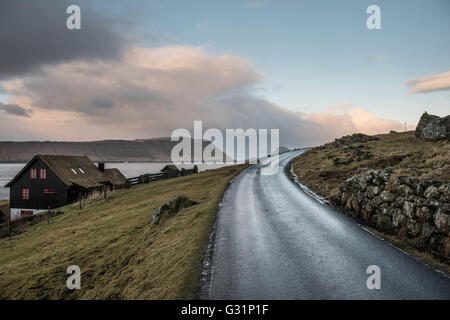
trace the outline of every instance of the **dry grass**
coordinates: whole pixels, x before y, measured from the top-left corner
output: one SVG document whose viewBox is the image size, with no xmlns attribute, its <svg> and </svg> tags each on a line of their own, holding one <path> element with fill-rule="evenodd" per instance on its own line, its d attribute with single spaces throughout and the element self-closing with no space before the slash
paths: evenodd
<svg viewBox="0 0 450 320">
<path fill-rule="evenodd" d="M 344 160 L 351 157 L 351 152 L 346 151 L 343 147 L 335 148 L 332 143 L 319 148 L 315 148 L 302 155 L 294 161 L 294 169 L 300 180 L 312 190 L 330 200 L 338 191 L 338 187 L 348 178 L 359 173 L 366 168 L 382 169 L 389 165 L 394 167 L 394 175 L 405 175 L 446 181 L 450 181 L 450 143 L 445 141 L 433 142 L 424 142 L 415 138 L 414 131 L 409 132 L 379 135 L 380 140 L 365 142 L 362 151 L 369 151 L 374 155 L 373 159 L 354 162 L 348 165 L 336 166 L 332 163 L 334 158 L 340 158 Z M 431 168 L 438 165 L 443 167 L 436 169 Z"/>
<path fill-rule="evenodd" d="M 187 299 L 194 298 L 198 288 L 204 251 L 217 209 L 229 180 L 245 166 L 237 166 L 235 172 L 229 173 L 230 167 L 204 172 L 194 175 L 141 185 L 111 194 L 108 199 L 92 199 L 79 211 L 77 203 L 64 207 L 65 214 L 51 219 L 50 224 L 44 223 L 33 226 L 24 233 L 9 239 L 0 240 L 0 299 Z M 151 215 L 155 209 L 176 195 L 184 195 L 200 204 L 181 210 L 176 216 L 162 219 L 158 225 L 150 227 Z M 71 291 L 66 288 L 67 267 L 74 264 L 81 268 L 81 290 Z"/>
</svg>

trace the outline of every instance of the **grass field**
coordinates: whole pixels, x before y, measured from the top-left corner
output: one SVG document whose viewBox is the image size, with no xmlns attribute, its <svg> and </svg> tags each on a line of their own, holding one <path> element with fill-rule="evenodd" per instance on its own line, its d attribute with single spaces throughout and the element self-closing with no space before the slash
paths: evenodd
<svg viewBox="0 0 450 320">
<path fill-rule="evenodd" d="M 65 214 L 31 227 L 25 232 L 12 238 L 0 240 L 0 299 L 193 299 L 198 289 L 203 257 L 218 206 L 228 183 L 244 166 L 234 166 L 234 171 L 229 167 L 203 172 L 198 174 L 141 185 L 112 193 L 108 199 L 92 199 L 86 202 L 81 210 L 74 204 L 62 208 Z M 150 226 L 151 216 L 155 209 L 177 195 L 183 195 L 200 203 L 181 210 L 176 216 L 161 218 L 159 225 Z M 78 265 L 81 269 L 81 289 L 72 291 L 66 288 L 66 268 L 71 265 Z"/>
</svg>

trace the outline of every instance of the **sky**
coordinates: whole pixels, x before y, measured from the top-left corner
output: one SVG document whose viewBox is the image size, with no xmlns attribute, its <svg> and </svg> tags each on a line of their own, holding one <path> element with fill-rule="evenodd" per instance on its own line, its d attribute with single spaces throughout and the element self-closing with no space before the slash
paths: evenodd
<svg viewBox="0 0 450 320">
<path fill-rule="evenodd" d="M 80 1 L 45 0 L 1 0 L 0 5 L 0 140 L 65 140 L 78 141 L 112 139 L 132 139 L 169 136 L 175 128 L 192 129 L 194 120 L 202 120 L 205 128 L 279 128 L 282 145 L 307 146 L 329 141 L 342 135 L 358 132 L 370 134 L 384 133 L 394 130 L 413 129 L 424 111 L 441 116 L 450 114 L 450 2 L 446 0 L 419 1 L 415 0 L 377 1 L 354 0 L 338 1 L 273 0 L 249 1 L 193 1 L 102 0 Z M 65 9 L 71 4 L 78 4 L 81 10 L 81 30 L 68 30 L 65 23 L 68 16 Z M 366 8 L 374 4 L 380 6 L 381 30 L 368 30 Z"/>
</svg>

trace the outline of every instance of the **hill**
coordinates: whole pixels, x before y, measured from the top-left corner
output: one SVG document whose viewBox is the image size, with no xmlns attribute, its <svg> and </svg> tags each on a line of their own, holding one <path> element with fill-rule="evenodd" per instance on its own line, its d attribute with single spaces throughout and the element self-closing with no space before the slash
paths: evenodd
<svg viewBox="0 0 450 320">
<path fill-rule="evenodd" d="M 34 155 L 39 154 L 72 155 L 87 155 L 91 161 L 95 161 L 122 162 L 126 161 L 131 162 L 146 162 L 150 161 L 157 162 L 171 162 L 171 149 L 179 142 L 173 142 L 168 138 L 158 138 L 154 139 L 122 140 L 107 140 L 87 142 L 68 142 L 46 141 L 42 142 L 38 141 L 20 142 L 0 142 L 0 163 L 19 163 L 28 162 Z M 205 147 L 210 142 L 204 142 Z"/>
<path fill-rule="evenodd" d="M 294 160 L 292 167 L 299 181 L 326 199 L 334 206 L 380 235 L 406 250 L 450 272 L 450 143 L 445 140 L 423 142 L 413 132 L 383 134 L 375 136 L 356 134 L 338 139 L 322 146 L 313 148 Z"/>
<path fill-rule="evenodd" d="M 45 222 L 31 227 L 21 234 L 0 241 L 0 299 L 194 299 L 198 290 L 203 258 L 218 207 L 228 183 L 245 165 L 205 171 L 197 174 L 140 185 L 112 193 L 108 199 L 90 199 L 80 210 L 77 203 L 61 208 L 65 213 L 51 219 L 49 223 Z M 152 215 L 155 209 L 179 194 L 199 203 L 170 216 L 161 216 L 159 223 L 151 226 Z M 78 265 L 81 270 L 81 290 L 70 291 L 65 286 L 68 275 L 65 270 L 71 265 Z"/>
</svg>

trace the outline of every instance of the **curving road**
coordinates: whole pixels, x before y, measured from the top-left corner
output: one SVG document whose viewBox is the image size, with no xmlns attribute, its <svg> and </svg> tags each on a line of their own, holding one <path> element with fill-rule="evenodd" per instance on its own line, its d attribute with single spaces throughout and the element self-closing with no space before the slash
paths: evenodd
<svg viewBox="0 0 450 320">
<path fill-rule="evenodd" d="M 261 175 L 261 165 L 253 165 L 239 174 L 226 192 L 217 217 L 209 280 L 205 282 L 201 298 L 206 299 L 450 299 L 450 278 L 419 261 L 365 230 L 354 221 L 327 205 L 316 200 L 289 179 L 284 169 L 292 159 L 303 151 L 296 151 L 280 155 L 280 169 L 276 175 L 268 176 Z M 379 265 L 381 273 L 381 289 L 368 289 L 366 283 L 369 276 L 366 272 L 369 265 Z"/>
</svg>

